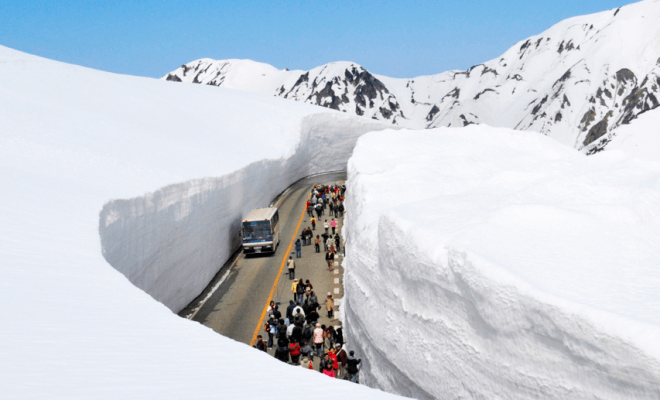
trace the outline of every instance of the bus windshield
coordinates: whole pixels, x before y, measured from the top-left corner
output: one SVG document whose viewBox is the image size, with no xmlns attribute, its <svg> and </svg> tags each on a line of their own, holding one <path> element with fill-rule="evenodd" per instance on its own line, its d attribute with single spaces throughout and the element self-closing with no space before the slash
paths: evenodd
<svg viewBox="0 0 660 400">
<path fill-rule="evenodd" d="M 272 240 L 273 236 L 270 227 L 270 221 L 254 221 L 250 222 L 243 222 L 243 240 Z"/>
</svg>

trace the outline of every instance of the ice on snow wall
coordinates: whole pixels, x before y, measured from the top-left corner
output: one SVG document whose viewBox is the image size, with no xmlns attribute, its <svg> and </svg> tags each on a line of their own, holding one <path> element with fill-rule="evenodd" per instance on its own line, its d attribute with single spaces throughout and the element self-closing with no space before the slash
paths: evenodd
<svg viewBox="0 0 660 400">
<path fill-rule="evenodd" d="M 267 206 L 274 197 L 292 183 L 310 174 L 344 170 L 358 137 L 369 131 L 385 129 L 386 125 L 333 113 L 308 115 L 302 121 L 299 141 L 292 156 L 255 162 L 236 172 L 220 177 L 194 180 L 171 185 L 141 197 L 111 201 L 104 206 L 100 215 L 99 228 L 104 258 L 115 268 L 128 277 L 131 282 L 177 313 L 190 303 L 204 288 L 240 244 L 239 232 L 241 219 L 253 208 Z M 229 141 L 225 151 L 232 152 Z M 219 151 L 218 157 L 230 156 Z"/>
<path fill-rule="evenodd" d="M 348 237 L 344 284 L 346 296 L 342 307 L 350 347 L 363 357 L 362 383 L 414 398 L 535 399 L 660 399 L 660 293 L 657 289 L 660 282 L 660 217 L 660 165 L 627 158 L 622 152 L 586 157 L 541 135 L 479 126 L 448 128 L 417 132 L 380 132 L 360 138 L 348 166 L 347 218 L 343 234 Z"/>
</svg>

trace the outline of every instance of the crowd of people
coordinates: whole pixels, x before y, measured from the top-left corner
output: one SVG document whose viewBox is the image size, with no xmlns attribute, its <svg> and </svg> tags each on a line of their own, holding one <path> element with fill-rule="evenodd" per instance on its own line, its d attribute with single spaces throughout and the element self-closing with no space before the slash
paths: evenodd
<svg viewBox="0 0 660 400">
<path fill-rule="evenodd" d="M 318 312 L 322 307 L 309 279 L 295 279 L 295 261 L 291 255 L 287 263 L 293 298 L 290 302 L 283 317 L 278 304 L 271 300 L 267 313 L 268 319 L 264 325 L 264 331 L 267 336 L 267 341 L 259 334 L 255 346 L 262 351 L 275 348 L 275 357 L 282 361 L 313 370 L 318 356 L 318 370 L 327 376 L 358 382 L 360 359 L 355 358 L 353 351 L 348 352 L 343 348 L 344 344 L 343 329 L 319 323 L 320 316 Z M 329 271 L 333 270 L 335 257 L 340 250 L 341 238 L 337 230 L 338 219 L 344 215 L 344 197 L 346 189 L 344 185 L 315 185 L 307 202 L 306 209 L 310 217 L 311 227 L 303 228 L 300 239 L 295 242 L 296 258 L 301 258 L 302 246 L 310 246 L 314 240 L 315 253 L 320 253 L 320 247 L 322 242 Z M 329 320 L 334 319 L 334 297 L 328 292 L 323 304 Z M 317 224 L 328 209 L 330 216 L 330 221 L 325 217 L 323 224 L 324 232 L 313 237 Z"/>
</svg>

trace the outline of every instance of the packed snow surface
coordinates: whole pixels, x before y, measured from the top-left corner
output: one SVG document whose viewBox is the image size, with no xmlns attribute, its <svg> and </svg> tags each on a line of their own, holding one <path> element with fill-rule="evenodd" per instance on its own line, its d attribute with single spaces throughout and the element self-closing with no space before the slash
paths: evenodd
<svg viewBox="0 0 660 400">
<path fill-rule="evenodd" d="M 290 366 L 172 313 L 200 293 L 231 251 L 231 225 L 254 206 L 264 206 L 283 188 L 305 174 L 343 168 L 358 135 L 380 127 L 339 113 L 257 94 L 111 74 L 59 63 L 0 47 L 0 236 L 0 398 L 171 399 L 204 398 L 290 398 L 290 387 L 305 393 L 330 393 L 338 397 L 375 398 L 390 395 Z M 131 282 L 165 304 L 159 303 Z"/>
<path fill-rule="evenodd" d="M 361 377 L 368 385 L 419 398 L 534 399 L 660 399 L 660 201 L 660 164 L 632 158 L 619 151 L 607 151 L 588 157 L 540 134 L 483 126 L 418 131 L 381 132 L 360 137 L 348 167 L 347 216 L 344 235 L 348 235 L 343 311 L 351 348 L 358 348 L 366 360 Z"/>
</svg>

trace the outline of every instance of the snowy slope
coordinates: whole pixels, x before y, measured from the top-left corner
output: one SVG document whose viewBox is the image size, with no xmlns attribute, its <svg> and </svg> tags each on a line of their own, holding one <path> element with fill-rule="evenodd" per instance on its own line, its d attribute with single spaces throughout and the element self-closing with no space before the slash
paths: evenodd
<svg viewBox="0 0 660 400">
<path fill-rule="evenodd" d="M 622 150 L 627 153 L 641 158 L 660 162 L 660 109 L 656 109 L 639 116 L 629 124 L 621 126 L 609 133 L 600 140 L 605 144 L 598 146 L 594 145 L 592 151 L 597 151 L 606 146 L 606 150 Z"/>
<path fill-rule="evenodd" d="M 347 212 L 344 236 L 348 235 L 343 311 L 351 347 L 359 348 L 366 357 L 362 378 L 368 385 L 419 398 L 538 399 L 660 399 L 660 269 L 660 164 L 626 157 L 622 152 L 608 151 L 589 157 L 540 135 L 479 125 L 464 128 L 443 128 L 419 132 L 381 132 L 361 137 L 349 162 Z"/>
<path fill-rule="evenodd" d="M 639 114 L 660 105 L 660 29 L 657 22 L 660 17 L 660 1 L 648 0 L 618 9 L 564 20 L 540 34 L 519 42 L 500 57 L 463 71 L 453 71 L 410 79 L 396 79 L 372 74 L 357 64 L 348 62 L 331 63 L 308 71 L 282 71 L 268 65 L 246 60 L 220 60 L 202 59 L 186 64 L 162 78 L 169 80 L 207 84 L 258 92 L 323 106 L 412 128 L 430 128 L 444 126 L 462 126 L 475 123 L 541 132 L 579 150 L 591 145 L 585 152 L 604 147 L 609 142 L 598 140 L 605 134 L 635 119 Z"/>
<path fill-rule="evenodd" d="M 383 393 L 284 365 L 267 355 L 214 333 L 201 325 L 178 317 L 169 309 L 133 285 L 131 281 L 174 309 L 198 294 L 227 256 L 231 223 L 252 207 L 266 204 L 276 193 L 306 173 L 335 169 L 343 165 L 358 134 L 379 127 L 339 113 L 251 93 L 196 86 L 178 85 L 158 80 L 116 75 L 51 61 L 0 47 L 0 228 L 0 360 L 0 398 L 171 399 L 196 398 L 289 398 L 286 388 L 295 386 L 304 392 L 325 391 L 344 397 L 388 397 Z M 347 142 L 317 162 L 308 143 L 329 137 Z"/>
</svg>

